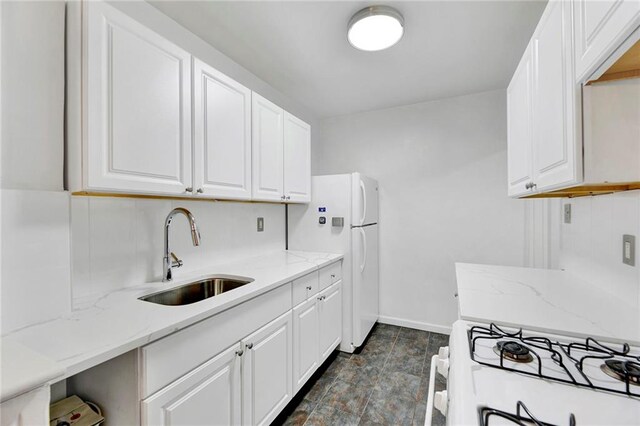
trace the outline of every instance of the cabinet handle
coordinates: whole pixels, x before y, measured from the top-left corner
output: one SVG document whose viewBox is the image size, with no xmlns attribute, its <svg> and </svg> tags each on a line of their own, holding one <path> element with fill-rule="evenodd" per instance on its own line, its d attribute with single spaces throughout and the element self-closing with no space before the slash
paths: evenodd
<svg viewBox="0 0 640 426">
<path fill-rule="evenodd" d="M 285 196 L 283 194 L 281 197 L 281 200 L 285 200 Z"/>
<path fill-rule="evenodd" d="M 204 188 L 198 188 L 197 191 L 197 193 L 202 194 L 204 192 L 203 189 Z"/>
<path fill-rule="evenodd" d="M 244 352 L 242 349 L 240 350 L 235 352 L 237 356 L 242 356 Z"/>
<path fill-rule="evenodd" d="M 306 288 L 307 290 L 311 290 L 312 288 L 312 286 L 307 286 Z"/>
<path fill-rule="evenodd" d="M 322 301 L 323 300 L 327 297 L 325 296 L 321 296 L 317 298 L 319 299 L 318 300 Z"/>
<path fill-rule="evenodd" d="M 286 200 L 290 200 L 291 197 L 290 196 L 286 196 Z"/>
<path fill-rule="evenodd" d="M 527 184 L 526 182 L 525 189 L 530 189 L 530 185 L 532 185 L 528 182 Z"/>
<path fill-rule="evenodd" d="M 532 182 L 531 185 L 531 187 L 532 189 L 537 187 L 537 184 L 536 184 Z"/>
<path fill-rule="evenodd" d="M 246 345 L 247 350 L 248 349 L 252 349 L 253 347 L 253 343 L 250 343 Z"/>
<path fill-rule="evenodd" d="M 331 277 L 332 279 L 336 277 L 336 275 L 335 274 L 331 274 Z"/>
<path fill-rule="evenodd" d="M 193 188 L 191 187 L 186 187 L 185 190 L 185 192 L 193 192 Z"/>
</svg>

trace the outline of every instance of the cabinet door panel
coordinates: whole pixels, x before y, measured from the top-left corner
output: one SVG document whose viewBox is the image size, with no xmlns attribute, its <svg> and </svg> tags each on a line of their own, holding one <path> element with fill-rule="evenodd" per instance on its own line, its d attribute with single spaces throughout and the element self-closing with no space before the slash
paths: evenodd
<svg viewBox="0 0 640 426">
<path fill-rule="evenodd" d="M 531 49 L 528 46 L 507 90 L 508 138 L 508 195 L 515 196 L 529 192 L 527 186 L 532 180 L 532 77 L 533 69 Z"/>
<path fill-rule="evenodd" d="M 342 303 L 341 280 L 319 294 L 319 299 L 320 335 L 319 334 L 320 350 L 320 363 L 327 359 L 333 351 L 341 342 L 342 328 Z"/>
<path fill-rule="evenodd" d="M 87 11 L 87 23 L 85 32 L 86 66 L 85 108 L 87 115 L 87 133 L 84 143 L 85 185 L 87 189 L 110 190 L 121 192 L 145 192 L 169 194 L 183 194 L 186 186 L 191 186 L 191 130 L 190 87 L 191 59 L 189 54 L 112 7 L 102 2 L 85 3 Z"/>
<path fill-rule="evenodd" d="M 252 97 L 252 189 L 253 199 L 267 201 L 283 201 L 283 186 L 283 133 L 284 111 L 279 107 L 253 92 Z"/>
<path fill-rule="evenodd" d="M 195 58 L 194 63 L 194 121 L 195 125 L 194 160 L 194 187 L 203 191 L 200 195 L 233 199 L 251 199 L 251 91 L 228 77 Z"/>
<path fill-rule="evenodd" d="M 640 25 L 640 0 L 573 0 L 573 11 L 575 31 L 575 81 L 581 83 L 588 78 L 595 71 L 630 33 Z"/>
<path fill-rule="evenodd" d="M 534 57 L 533 138 L 534 181 L 537 192 L 577 182 L 579 162 L 577 158 L 577 147 L 581 145 L 576 136 L 575 125 L 576 96 L 579 89 L 573 82 L 573 74 L 571 56 L 571 16 L 569 3 L 554 0 L 548 4 L 533 38 Z"/>
<path fill-rule="evenodd" d="M 311 182 L 310 147 L 311 141 L 310 126 L 289 113 L 285 112 L 284 121 L 284 192 L 287 201 L 296 202 L 309 202 L 311 198 L 310 192 Z"/>
<path fill-rule="evenodd" d="M 243 423 L 251 425 L 269 425 L 291 399 L 293 394 L 292 387 L 292 315 L 289 311 L 242 341 L 245 351 L 243 362 Z"/>
<path fill-rule="evenodd" d="M 293 310 L 293 369 L 294 393 L 298 391 L 306 382 L 316 370 L 319 364 L 319 322 L 317 298 L 314 296 L 309 300 L 297 306 Z"/>
<path fill-rule="evenodd" d="M 240 358 L 237 354 L 241 347 L 236 345 L 146 399 L 142 401 L 142 425 L 151 425 L 180 426 L 187 425 L 236 425 L 241 423 L 241 399 Z"/>
</svg>

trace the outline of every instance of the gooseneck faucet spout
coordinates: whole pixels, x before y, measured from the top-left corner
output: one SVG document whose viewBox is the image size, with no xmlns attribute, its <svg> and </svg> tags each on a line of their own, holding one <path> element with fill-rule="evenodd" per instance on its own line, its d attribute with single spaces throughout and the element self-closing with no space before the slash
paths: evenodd
<svg viewBox="0 0 640 426">
<path fill-rule="evenodd" d="M 169 230 L 173 217 L 178 214 L 182 214 L 187 217 L 191 230 L 192 241 L 194 246 L 200 246 L 200 234 L 194 216 L 186 208 L 179 207 L 172 210 L 166 218 L 164 228 L 164 246 L 163 269 L 163 282 L 167 282 L 172 280 L 172 267 L 180 267 L 184 264 L 174 253 L 170 251 L 169 238 Z"/>
</svg>

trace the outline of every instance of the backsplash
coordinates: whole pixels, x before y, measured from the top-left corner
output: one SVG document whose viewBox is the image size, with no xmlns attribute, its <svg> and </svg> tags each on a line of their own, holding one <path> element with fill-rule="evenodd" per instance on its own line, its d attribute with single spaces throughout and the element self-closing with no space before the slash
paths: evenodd
<svg viewBox="0 0 640 426">
<path fill-rule="evenodd" d="M 70 308 L 70 299 L 69 196 L 67 192 L 55 191 L 13 190 L 1 189 L 0 194 L 2 201 L 1 221 L 2 235 L 2 263 L 1 274 L 2 290 L 0 323 L 2 335 L 23 327 L 52 319 L 68 312 Z"/>
<path fill-rule="evenodd" d="M 123 288 L 161 279 L 162 272 L 163 240 L 164 221 L 169 212 L 176 207 L 185 207 L 194 215 L 201 234 L 201 244 L 197 248 L 192 245 L 187 219 L 181 215 L 175 216 L 170 229 L 170 248 L 184 263 L 183 267 L 174 269 L 174 278 L 178 279 L 186 273 L 208 266 L 259 255 L 268 251 L 285 250 L 285 224 L 284 205 L 255 203 L 219 202 L 96 197 L 71 197 L 72 296 L 74 308 L 81 308 L 108 292 Z M 256 232 L 256 217 L 264 217 L 265 225 L 264 232 Z"/>
<path fill-rule="evenodd" d="M 622 263 L 622 234 L 631 234 L 636 236 L 636 241 L 640 240 L 640 190 L 606 195 L 568 199 L 563 199 L 552 208 L 552 213 L 561 217 L 564 204 L 571 203 L 572 219 L 570 224 L 560 223 L 559 240 L 558 266 L 620 297 L 624 300 L 640 305 L 640 261 L 636 258 L 635 268 Z"/>
</svg>

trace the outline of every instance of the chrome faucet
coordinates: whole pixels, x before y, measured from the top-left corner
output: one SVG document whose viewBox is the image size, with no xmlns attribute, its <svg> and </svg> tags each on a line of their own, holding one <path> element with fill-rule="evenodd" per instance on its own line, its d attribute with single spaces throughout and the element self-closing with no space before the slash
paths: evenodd
<svg viewBox="0 0 640 426">
<path fill-rule="evenodd" d="M 187 218 L 190 224 L 192 240 L 194 246 L 200 246 L 200 234 L 194 217 L 186 208 L 179 207 L 172 210 L 166 218 L 164 228 L 164 246 L 163 269 L 163 282 L 167 282 L 172 280 L 172 267 L 181 267 L 183 263 L 174 253 L 170 251 L 169 244 L 169 231 L 170 225 L 174 216 L 179 213 L 184 214 Z"/>
</svg>

